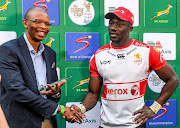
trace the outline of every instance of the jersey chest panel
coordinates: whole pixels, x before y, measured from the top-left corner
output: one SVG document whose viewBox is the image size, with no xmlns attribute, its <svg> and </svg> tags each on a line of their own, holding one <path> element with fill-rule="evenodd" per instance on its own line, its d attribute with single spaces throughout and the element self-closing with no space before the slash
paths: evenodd
<svg viewBox="0 0 180 128">
<path fill-rule="evenodd" d="M 100 75 L 103 77 L 104 83 L 115 83 L 132 82 L 144 79 L 145 77 L 146 79 L 148 75 L 149 63 L 149 48 L 139 47 L 133 45 L 125 49 L 111 49 L 100 52 L 101 53 L 96 54 L 96 61 L 97 69 Z"/>
</svg>

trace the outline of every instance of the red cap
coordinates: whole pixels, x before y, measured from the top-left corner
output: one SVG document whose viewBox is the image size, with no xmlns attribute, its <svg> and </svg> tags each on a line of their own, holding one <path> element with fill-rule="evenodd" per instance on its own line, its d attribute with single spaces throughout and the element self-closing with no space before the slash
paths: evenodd
<svg viewBox="0 0 180 128">
<path fill-rule="evenodd" d="M 134 17 L 132 13 L 132 12 L 127 9 L 123 7 L 119 7 L 112 12 L 107 13 L 105 16 L 106 19 L 111 19 L 112 16 L 115 15 L 121 19 L 125 21 L 129 21 L 133 26 L 134 19 Z"/>
</svg>

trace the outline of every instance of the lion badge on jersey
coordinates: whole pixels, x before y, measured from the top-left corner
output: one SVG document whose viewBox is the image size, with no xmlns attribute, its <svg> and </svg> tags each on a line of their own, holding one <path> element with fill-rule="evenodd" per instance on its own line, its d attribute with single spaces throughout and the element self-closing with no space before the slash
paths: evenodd
<svg viewBox="0 0 180 128">
<path fill-rule="evenodd" d="M 142 59 L 140 54 L 138 53 L 134 54 L 135 57 L 134 64 L 138 64 L 136 65 L 140 66 L 138 65 L 142 64 Z"/>
</svg>

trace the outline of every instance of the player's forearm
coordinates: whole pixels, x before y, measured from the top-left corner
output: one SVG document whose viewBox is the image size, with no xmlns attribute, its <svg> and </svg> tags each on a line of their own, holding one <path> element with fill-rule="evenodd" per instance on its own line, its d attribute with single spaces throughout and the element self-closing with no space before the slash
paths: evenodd
<svg viewBox="0 0 180 128">
<path fill-rule="evenodd" d="M 162 89 L 162 90 L 159 97 L 156 99 L 157 102 L 162 105 L 169 99 L 176 89 L 179 83 L 179 80 L 177 76 L 175 76 L 173 77 L 167 81 L 163 88 Z"/>
<path fill-rule="evenodd" d="M 97 95 L 90 92 L 88 92 L 83 99 L 81 103 L 84 105 L 87 111 L 93 108 L 96 104 L 98 100 L 99 96 L 97 96 Z"/>
<path fill-rule="evenodd" d="M 93 76 L 95 77 L 90 77 L 89 86 L 89 90 L 87 94 L 85 96 L 82 101 L 82 103 L 84 106 L 86 110 L 86 111 L 92 109 L 96 104 L 99 98 L 100 93 L 102 84 L 102 78 L 99 76 Z"/>
</svg>

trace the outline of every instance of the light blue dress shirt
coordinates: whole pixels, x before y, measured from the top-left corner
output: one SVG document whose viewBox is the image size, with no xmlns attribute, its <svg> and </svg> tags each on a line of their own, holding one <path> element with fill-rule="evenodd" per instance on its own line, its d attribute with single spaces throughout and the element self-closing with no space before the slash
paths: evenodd
<svg viewBox="0 0 180 128">
<path fill-rule="evenodd" d="M 41 41 L 40 43 L 38 51 L 38 53 L 36 53 L 36 52 L 28 40 L 26 35 L 24 32 L 24 36 L 23 34 L 26 43 L 27 45 L 32 59 L 35 71 L 36 77 L 38 88 L 39 91 L 46 91 L 45 88 L 42 87 L 47 86 L 46 68 L 46 64 L 43 58 L 42 53 L 44 50 L 45 49 L 43 44 Z M 53 114 L 54 116 L 57 112 L 58 110 L 58 106 L 57 108 Z M 47 98 L 46 95 L 42 95 L 42 97 Z"/>
</svg>

